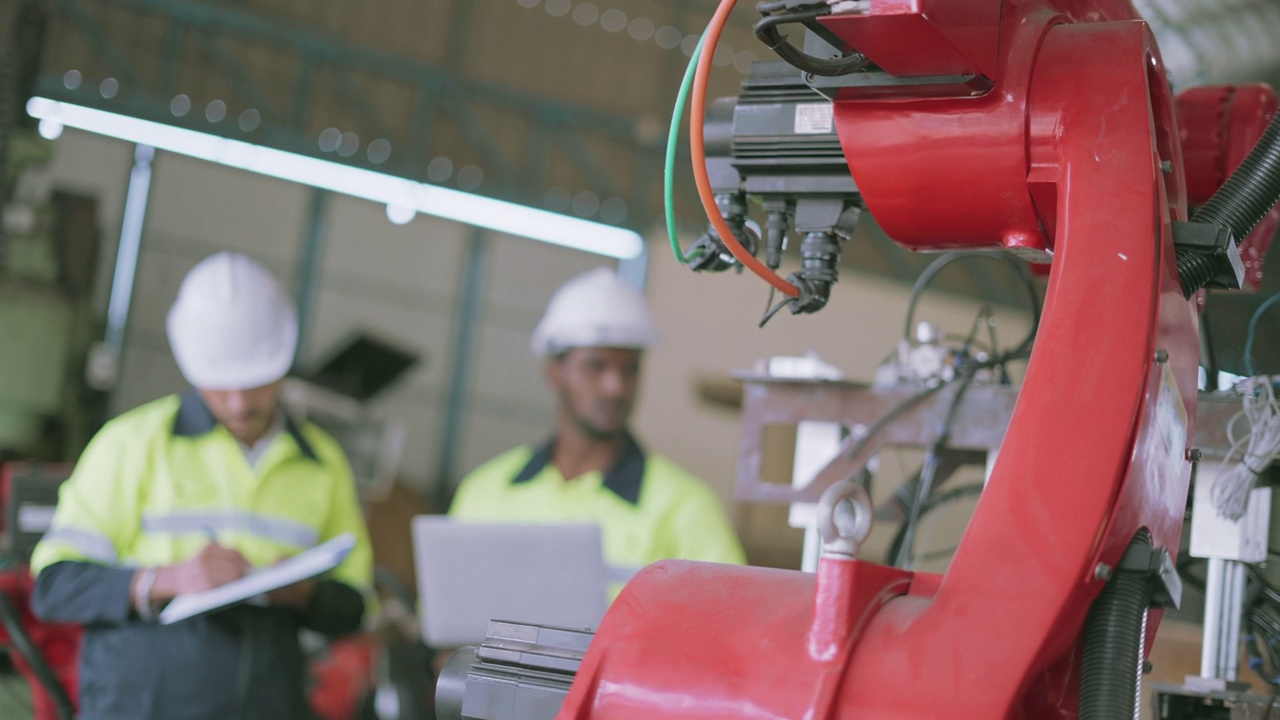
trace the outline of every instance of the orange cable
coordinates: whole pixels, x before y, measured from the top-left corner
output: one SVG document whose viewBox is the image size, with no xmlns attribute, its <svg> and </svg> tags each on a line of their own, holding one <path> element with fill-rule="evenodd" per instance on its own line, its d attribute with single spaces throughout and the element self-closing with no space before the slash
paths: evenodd
<svg viewBox="0 0 1280 720">
<path fill-rule="evenodd" d="M 750 254 L 733 233 L 717 207 L 708 174 L 704 141 L 704 120 L 708 79 L 720 35 L 737 0 L 722 0 L 708 26 L 699 58 L 693 84 L 690 117 L 690 148 L 695 181 L 701 202 L 715 230 L 726 247 L 739 262 L 781 292 L 791 297 L 797 297 L 801 292 Z"/>
</svg>

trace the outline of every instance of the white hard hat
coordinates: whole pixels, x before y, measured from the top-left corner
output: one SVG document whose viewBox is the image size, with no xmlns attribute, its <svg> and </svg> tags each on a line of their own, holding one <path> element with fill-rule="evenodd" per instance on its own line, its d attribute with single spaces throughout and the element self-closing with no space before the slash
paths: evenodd
<svg viewBox="0 0 1280 720">
<path fill-rule="evenodd" d="M 606 268 L 598 268 L 572 279 L 560 288 L 552 298 L 542 319 L 534 331 L 531 340 L 531 350 L 537 357 L 551 357 L 572 348 L 589 347 L 647 348 L 657 342 L 657 335 L 652 316 L 644 298 L 638 291 L 618 278 L 616 273 Z"/>
<path fill-rule="evenodd" d="M 167 318 L 167 330 L 172 351 L 182 374 L 196 388 L 211 390 L 243 390 L 267 385 L 284 377 L 292 366 L 298 333 L 298 321 L 293 305 L 271 273 L 255 261 L 241 254 L 220 253 L 204 259 L 187 274 Z"/>
</svg>

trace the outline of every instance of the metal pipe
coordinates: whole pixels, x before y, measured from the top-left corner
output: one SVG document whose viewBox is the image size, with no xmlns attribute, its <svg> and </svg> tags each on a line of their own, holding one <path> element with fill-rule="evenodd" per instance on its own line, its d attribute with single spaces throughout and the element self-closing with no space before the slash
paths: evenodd
<svg viewBox="0 0 1280 720">
<path fill-rule="evenodd" d="M 620 279 L 643 293 L 647 282 L 648 258 L 647 246 L 642 245 L 641 252 L 633 258 L 620 260 L 617 271 Z"/>
<path fill-rule="evenodd" d="M 295 300 L 297 306 L 298 332 L 296 346 L 295 363 L 302 360 L 309 340 L 317 286 L 321 274 L 327 229 L 327 212 L 329 193 L 316 187 L 311 193 L 307 225 L 305 229 L 297 273 Z"/>
<path fill-rule="evenodd" d="M 1246 576 L 1246 568 L 1243 562 L 1209 557 L 1205 591 L 1204 641 L 1202 648 L 1201 677 L 1234 681 L 1238 679 L 1240 643 Z"/>
<path fill-rule="evenodd" d="M 1239 665 L 1240 639 L 1246 575 L 1243 562 L 1227 560 L 1226 565 L 1226 592 L 1224 592 L 1224 622 L 1221 630 L 1222 638 L 1219 644 L 1220 664 L 1223 679 L 1230 681 L 1237 681 L 1239 673 Z"/>
<path fill-rule="evenodd" d="M 442 508 L 446 505 L 455 483 L 469 395 L 471 374 L 481 307 L 485 292 L 489 254 L 489 241 L 485 229 L 474 227 L 469 241 L 461 275 L 462 282 L 455 311 L 448 392 L 441 431 L 435 482 L 435 499 Z"/>
<path fill-rule="evenodd" d="M 107 312 L 106 325 L 100 360 L 94 362 L 95 367 L 106 369 L 93 382 L 99 389 L 111 391 L 118 380 L 127 322 L 133 296 L 153 172 L 156 150 L 151 146 L 140 144 L 135 146 L 134 163 L 130 172 Z"/>
<path fill-rule="evenodd" d="M 1200 676 L 1207 678 L 1219 678 L 1219 646 L 1221 637 L 1223 594 L 1225 587 L 1225 560 L 1218 558 L 1208 558 L 1205 586 L 1205 607 L 1201 667 Z"/>
<path fill-rule="evenodd" d="M 122 349 L 126 324 L 131 304 L 140 252 L 140 246 L 148 204 L 155 150 L 149 146 L 140 144 L 135 147 L 134 162 L 130 174 L 107 313 L 107 324 L 105 344 L 118 352 Z"/>
</svg>

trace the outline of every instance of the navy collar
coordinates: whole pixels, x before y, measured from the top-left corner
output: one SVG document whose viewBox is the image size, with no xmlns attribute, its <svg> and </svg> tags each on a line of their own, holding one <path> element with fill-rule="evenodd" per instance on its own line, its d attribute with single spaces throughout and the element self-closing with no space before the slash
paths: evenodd
<svg viewBox="0 0 1280 720">
<path fill-rule="evenodd" d="M 612 467 L 603 475 L 603 486 L 631 505 L 638 505 L 646 464 L 645 452 L 628 432 L 621 452 Z M 554 437 L 537 448 L 528 462 L 512 480 L 512 484 L 522 484 L 530 481 L 543 471 L 552 459 L 555 443 Z"/>
<path fill-rule="evenodd" d="M 174 421 L 173 434 L 179 437 L 198 437 L 214 430 L 219 423 L 195 389 L 192 389 L 182 395 L 180 404 Z M 284 416 L 284 429 L 293 439 L 303 456 L 313 461 L 318 461 L 318 457 L 291 416 L 286 412 Z"/>
</svg>

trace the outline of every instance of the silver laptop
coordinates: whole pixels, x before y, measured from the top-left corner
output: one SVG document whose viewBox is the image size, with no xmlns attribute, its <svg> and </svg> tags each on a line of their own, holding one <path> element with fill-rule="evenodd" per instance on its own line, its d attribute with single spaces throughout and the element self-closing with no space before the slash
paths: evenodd
<svg viewBox="0 0 1280 720">
<path fill-rule="evenodd" d="M 607 584 L 600 529 L 597 525 L 532 525 L 490 524 L 456 520 L 443 516 L 420 516 L 413 518 L 413 538 L 424 641 L 435 648 L 480 644 L 485 638 L 489 620 L 502 620 L 577 629 L 598 627 L 607 607 Z"/>
</svg>

